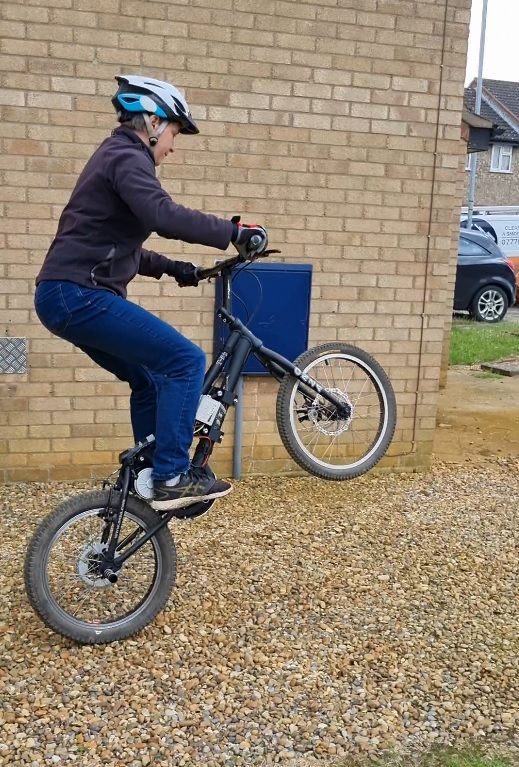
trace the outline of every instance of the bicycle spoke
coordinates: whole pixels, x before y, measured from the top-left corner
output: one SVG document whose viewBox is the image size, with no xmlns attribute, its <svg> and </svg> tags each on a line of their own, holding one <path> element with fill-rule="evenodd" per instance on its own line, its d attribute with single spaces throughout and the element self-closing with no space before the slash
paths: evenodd
<svg viewBox="0 0 519 767">
<path fill-rule="evenodd" d="M 329 371 L 326 369 L 330 367 L 328 366 L 324 366 L 324 371 L 326 378 L 327 383 L 327 387 L 325 388 L 333 388 L 333 381 L 330 385 L 328 373 Z"/>
<path fill-rule="evenodd" d="M 60 573 L 57 577 L 60 583 L 60 588 L 66 586 L 66 583 L 70 581 L 73 586 L 78 586 L 80 582 L 80 577 L 78 573 Z"/>
<path fill-rule="evenodd" d="M 311 446 L 316 444 L 321 434 L 318 430 L 315 429 L 307 433 L 310 435 L 310 439 L 305 443 L 306 448 L 310 448 Z"/>
<path fill-rule="evenodd" d="M 326 449 L 321 457 L 324 459 L 328 453 L 328 452 L 334 445 L 337 437 L 332 437 L 330 440 L 328 447 Z"/>
<path fill-rule="evenodd" d="M 71 613 L 74 617 L 78 617 L 78 614 L 81 608 L 86 601 L 90 596 L 90 590 L 88 590 L 80 600 L 78 607 Z"/>
</svg>

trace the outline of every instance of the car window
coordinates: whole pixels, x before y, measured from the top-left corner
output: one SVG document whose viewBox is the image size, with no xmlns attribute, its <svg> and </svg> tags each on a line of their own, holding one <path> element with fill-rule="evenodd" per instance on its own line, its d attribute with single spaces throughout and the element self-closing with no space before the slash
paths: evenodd
<svg viewBox="0 0 519 767">
<path fill-rule="evenodd" d="M 484 256 L 488 257 L 489 253 L 488 251 L 478 244 L 462 237 L 460 237 L 459 244 L 459 255 L 468 256 Z"/>
</svg>

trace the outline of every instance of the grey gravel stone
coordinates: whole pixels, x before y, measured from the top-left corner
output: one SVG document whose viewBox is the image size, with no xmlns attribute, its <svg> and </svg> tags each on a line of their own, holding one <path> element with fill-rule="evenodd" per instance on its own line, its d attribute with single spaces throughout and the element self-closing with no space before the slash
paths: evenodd
<svg viewBox="0 0 519 767">
<path fill-rule="evenodd" d="M 433 746 L 471 742 L 511 744 L 519 728 L 518 602 L 519 464 L 513 457 L 474 467 L 437 464 L 426 474 L 373 474 L 349 483 L 329 483 L 310 478 L 250 478 L 237 483 L 233 494 L 200 521 L 174 525 L 179 554 L 178 584 L 166 608 L 144 632 L 120 644 L 80 648 L 49 631 L 32 612 L 23 591 L 23 559 L 27 541 L 37 522 L 63 497 L 86 489 L 87 483 L 18 484 L 0 487 L 2 558 L 0 574 L 0 629 L 2 636 L 0 716 L 0 765 L 84 764 L 88 767 L 130 765 L 304 765 L 331 763 L 342 757 L 373 756 L 386 749 L 425 751 Z"/>
</svg>

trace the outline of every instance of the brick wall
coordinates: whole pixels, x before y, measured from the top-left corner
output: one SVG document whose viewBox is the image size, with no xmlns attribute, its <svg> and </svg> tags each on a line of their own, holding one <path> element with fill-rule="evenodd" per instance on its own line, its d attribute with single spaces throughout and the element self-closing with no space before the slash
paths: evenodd
<svg viewBox="0 0 519 767">
<path fill-rule="evenodd" d="M 0 207 L 0 328 L 3 335 L 29 339 L 29 373 L 0 376 L 1 478 L 8 480 L 83 477 L 106 472 L 130 440 L 127 389 L 67 344 L 52 336 L 38 323 L 32 305 L 33 282 L 76 177 L 89 155 L 114 125 L 110 102 L 116 73 L 142 73 L 172 81 L 185 90 L 202 133 L 197 137 L 182 137 L 174 160 L 159 170 L 164 187 L 182 204 L 227 216 L 238 212 L 267 224 L 272 244 L 282 248 L 284 260 L 314 264 L 310 344 L 339 339 L 365 346 L 388 369 L 397 394 L 399 417 L 396 436 L 385 466 L 425 466 L 431 451 L 444 330 L 450 319 L 448 294 L 459 208 L 458 167 L 464 148 L 459 139 L 470 0 L 395 0 L 262 0 L 175 0 L 26 0 L 22 3 L 4 1 L 0 7 Z M 170 282 L 138 278 L 129 295 L 170 322 L 210 351 L 212 335 L 213 286 L 179 290 Z M 275 383 L 264 379 L 246 382 L 243 471 L 284 471 L 291 467 L 279 440 L 274 423 Z M 209 264 L 215 255 L 205 249 L 152 237 L 149 246 L 166 254 Z M 232 453 L 232 416 L 225 443 L 216 452 L 218 470 L 229 473 Z"/>
<path fill-rule="evenodd" d="M 452 232 L 451 252 L 452 256 L 447 269 L 446 313 L 444 327 L 442 353 L 439 384 L 440 388 L 444 388 L 447 384 L 448 376 L 450 349 L 450 340 L 452 325 L 452 316 L 457 265 L 457 255 L 459 243 L 459 215 L 455 219 L 455 225 Z M 466 197 L 465 182 L 466 184 L 465 171 L 466 157 L 464 153 L 459 159 L 457 183 L 457 198 L 462 201 L 466 201 Z M 454 210 L 459 213 L 457 205 Z"/>
</svg>

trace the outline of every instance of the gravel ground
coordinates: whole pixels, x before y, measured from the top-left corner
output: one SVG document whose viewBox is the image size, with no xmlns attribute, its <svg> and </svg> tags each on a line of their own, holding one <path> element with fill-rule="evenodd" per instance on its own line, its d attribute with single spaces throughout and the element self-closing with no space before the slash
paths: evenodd
<svg viewBox="0 0 519 767">
<path fill-rule="evenodd" d="M 22 565 L 26 542 L 36 523 L 58 500 L 88 485 L 54 483 L 0 486 L 1 518 L 0 628 L 3 646 L 0 667 L 0 766 L 70 764 L 137 767 L 148 765 L 247 765 L 332 763 L 341 756 L 373 755 L 387 749 L 424 751 L 436 744 L 476 741 L 512 747 L 519 728 L 518 591 L 517 559 L 519 491 L 518 460 L 509 457 L 476 467 L 438 464 L 427 474 L 373 474 L 348 484 L 329 483 L 309 478 L 250 478 L 237 483 L 234 493 L 200 521 L 174 525 L 179 552 L 178 584 L 163 614 L 139 636 L 122 643 L 93 647 L 78 647 L 47 630 L 31 611 L 23 590 Z"/>
</svg>

